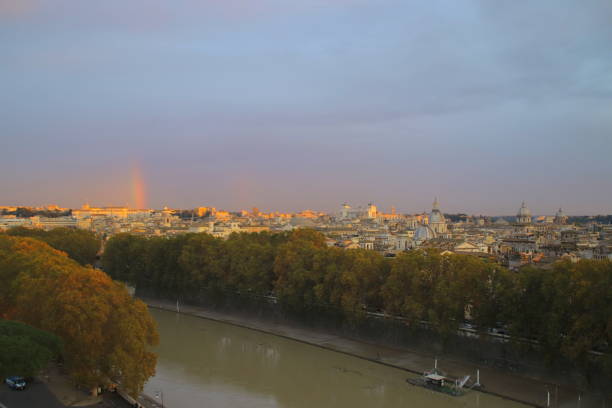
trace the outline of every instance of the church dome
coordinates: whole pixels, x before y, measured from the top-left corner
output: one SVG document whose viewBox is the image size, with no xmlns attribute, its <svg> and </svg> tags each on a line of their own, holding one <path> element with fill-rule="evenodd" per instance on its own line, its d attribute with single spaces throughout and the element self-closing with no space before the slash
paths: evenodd
<svg viewBox="0 0 612 408">
<path fill-rule="evenodd" d="M 416 230 L 414 236 L 414 240 L 419 241 L 424 241 L 428 240 L 433 239 L 437 236 L 436 235 L 432 228 L 427 225 L 420 225 Z"/>
<path fill-rule="evenodd" d="M 444 217 L 440 211 L 435 210 L 430 214 L 429 218 L 429 222 L 430 224 L 435 223 L 443 223 L 445 222 L 445 218 Z"/>
<path fill-rule="evenodd" d="M 568 219 L 568 218 L 563 212 L 561 208 L 559 208 L 558 212 L 557 212 L 555 217 L 554 222 L 558 224 L 566 224 Z"/>
<path fill-rule="evenodd" d="M 437 197 L 434 200 L 433 204 L 432 211 L 429 216 L 429 223 L 432 224 L 437 224 L 444 223 L 446 222 L 445 218 L 441 212 L 439 208 L 439 203 Z"/>
<path fill-rule="evenodd" d="M 509 223 L 509 222 L 505 220 L 506 219 L 500 217 L 500 218 L 497 219 L 494 223 L 497 225 L 508 225 Z"/>
<path fill-rule="evenodd" d="M 531 217 L 531 213 L 529 209 L 526 207 L 525 202 L 522 202 L 522 204 L 518 212 L 517 216 L 520 217 Z"/>
</svg>

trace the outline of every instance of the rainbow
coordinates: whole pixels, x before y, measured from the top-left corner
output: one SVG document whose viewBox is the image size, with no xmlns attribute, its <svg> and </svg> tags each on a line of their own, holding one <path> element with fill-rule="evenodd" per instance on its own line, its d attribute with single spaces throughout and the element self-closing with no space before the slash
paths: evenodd
<svg viewBox="0 0 612 408">
<path fill-rule="evenodd" d="M 132 168 L 132 201 L 134 204 L 136 209 L 146 209 L 146 186 L 142 174 L 142 167 L 140 163 L 136 161 Z"/>
</svg>

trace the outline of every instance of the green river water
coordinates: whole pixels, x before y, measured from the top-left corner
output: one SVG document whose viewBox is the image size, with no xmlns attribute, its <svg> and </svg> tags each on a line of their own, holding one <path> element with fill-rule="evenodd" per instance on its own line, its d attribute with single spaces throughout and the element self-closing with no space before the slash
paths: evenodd
<svg viewBox="0 0 612 408">
<path fill-rule="evenodd" d="M 227 324 L 161 310 L 150 309 L 159 326 L 160 344 L 156 351 L 159 355 L 156 375 L 145 385 L 145 393 L 151 396 L 158 394 L 168 408 L 238 407 L 251 408 L 267 407 L 306 408 L 344 407 L 348 408 L 417 407 L 447 408 L 456 407 L 525 407 L 517 403 L 472 391 L 461 397 L 452 397 L 408 384 L 405 380 L 412 375 L 404 371 L 291 340 Z"/>
</svg>

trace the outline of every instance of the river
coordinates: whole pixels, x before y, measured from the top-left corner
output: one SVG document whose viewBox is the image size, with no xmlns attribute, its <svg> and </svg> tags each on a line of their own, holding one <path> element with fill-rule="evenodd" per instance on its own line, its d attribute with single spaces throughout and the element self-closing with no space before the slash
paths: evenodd
<svg viewBox="0 0 612 408">
<path fill-rule="evenodd" d="M 157 374 L 145 385 L 145 393 L 151 396 L 158 394 L 168 408 L 200 408 L 204 407 L 243 408 L 306 408 L 345 407 L 349 408 L 416 407 L 448 408 L 455 407 L 526 407 L 521 404 L 473 391 L 462 397 L 452 397 L 410 385 L 405 380 L 412 375 L 404 371 L 295 341 L 215 321 L 154 309 L 150 309 L 151 313 L 157 322 L 160 335 L 160 344 L 155 350 L 158 354 Z"/>
</svg>

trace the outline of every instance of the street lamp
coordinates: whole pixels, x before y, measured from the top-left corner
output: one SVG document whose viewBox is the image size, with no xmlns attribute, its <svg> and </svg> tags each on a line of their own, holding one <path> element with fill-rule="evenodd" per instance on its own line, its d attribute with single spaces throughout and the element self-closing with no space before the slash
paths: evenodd
<svg viewBox="0 0 612 408">
<path fill-rule="evenodd" d="M 156 399 L 160 399 L 161 401 L 162 408 L 164 408 L 164 402 L 163 395 L 163 391 L 160 390 L 155 393 L 155 397 Z"/>
</svg>

